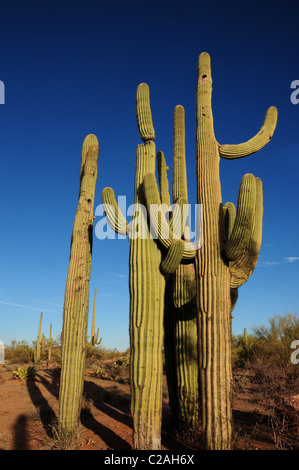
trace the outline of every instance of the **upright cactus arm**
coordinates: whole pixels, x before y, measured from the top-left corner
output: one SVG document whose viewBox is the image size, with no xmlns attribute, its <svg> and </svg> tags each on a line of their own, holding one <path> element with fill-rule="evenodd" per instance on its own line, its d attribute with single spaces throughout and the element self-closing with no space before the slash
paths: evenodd
<svg viewBox="0 0 299 470">
<path fill-rule="evenodd" d="M 246 142 L 243 143 L 230 145 L 230 144 L 219 145 L 219 153 L 222 158 L 229 159 L 235 159 L 245 157 L 258 151 L 264 147 L 271 139 L 277 124 L 277 120 L 278 112 L 276 107 L 272 106 L 268 108 L 266 113 L 263 125 L 258 133 L 252 138 Z"/>
<path fill-rule="evenodd" d="M 237 212 L 233 228 L 226 244 L 225 250 L 227 258 L 232 261 L 235 260 L 241 256 L 245 249 L 251 236 L 252 228 L 255 214 L 256 192 L 256 184 L 255 177 L 251 174 L 246 174 L 242 179 L 240 187 L 238 199 Z"/>
<path fill-rule="evenodd" d="M 136 116 L 138 127 L 140 137 L 143 142 L 152 141 L 152 143 L 155 139 L 155 133 L 153 125 L 152 116 L 150 105 L 150 97 L 149 88 L 146 83 L 142 83 L 137 87 L 136 100 Z"/>
<path fill-rule="evenodd" d="M 167 172 L 169 168 L 166 164 L 164 153 L 160 150 L 157 154 L 158 172 L 160 189 L 161 203 L 166 205 L 166 207 L 171 205 L 169 191 L 169 185 L 167 176 Z"/>
<path fill-rule="evenodd" d="M 179 198 L 183 198 L 188 201 L 187 182 L 186 166 L 185 149 L 185 111 L 183 106 L 177 105 L 174 111 L 174 133 L 173 156 L 173 184 L 172 188 L 173 202 L 175 203 Z"/>
<path fill-rule="evenodd" d="M 251 232 L 245 251 L 241 256 L 231 263 L 230 269 L 231 273 L 231 287 L 234 288 L 239 287 L 247 281 L 251 275 L 256 265 L 260 250 L 262 239 L 263 202 L 263 196 L 262 183 L 259 178 L 255 178 L 256 190 L 256 198 L 254 215 L 254 219 Z"/>
<path fill-rule="evenodd" d="M 233 230 L 236 217 L 236 209 L 233 203 L 229 202 L 224 205 L 223 209 L 224 213 L 224 222 L 226 237 L 227 241 L 230 237 Z M 232 288 L 234 287 L 230 288 L 231 308 L 231 312 L 232 312 L 235 306 L 238 299 L 238 288 Z M 229 261 L 229 265 L 233 264 Z"/>
<path fill-rule="evenodd" d="M 106 217 L 111 228 L 117 233 L 123 235 L 127 235 L 128 231 L 128 223 L 117 203 L 113 189 L 109 187 L 105 187 L 102 192 L 102 199 Z"/>
<path fill-rule="evenodd" d="M 225 229 L 226 237 L 226 241 L 230 238 L 234 225 L 236 217 L 236 209 L 233 203 L 232 202 L 228 202 L 223 206 L 224 216 Z"/>
<path fill-rule="evenodd" d="M 184 210 L 188 205 L 188 201 L 186 197 L 181 197 L 177 196 L 174 207 L 172 207 L 173 212 L 169 210 L 171 205 L 170 201 L 169 186 L 167 175 L 167 172 L 169 168 L 166 164 L 165 158 L 163 152 L 160 151 L 157 153 L 158 171 L 160 190 L 160 202 L 165 213 L 169 211 L 169 225 L 170 229 L 174 232 L 180 237 L 182 237 L 186 228 L 186 225 L 188 217 L 188 211 Z M 185 172 L 186 175 L 186 169 Z M 188 233 L 189 236 L 189 230 Z"/>
</svg>

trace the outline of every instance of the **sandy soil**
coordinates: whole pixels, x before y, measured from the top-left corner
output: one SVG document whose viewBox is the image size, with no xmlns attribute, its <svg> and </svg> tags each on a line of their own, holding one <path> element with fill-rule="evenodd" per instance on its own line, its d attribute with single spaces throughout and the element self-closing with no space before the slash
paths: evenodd
<svg viewBox="0 0 299 470">
<path fill-rule="evenodd" d="M 0 450 L 39 450 L 49 448 L 48 438 L 51 434 L 51 425 L 57 416 L 58 410 L 59 376 L 54 369 L 39 370 L 34 380 L 26 380 L 20 381 L 12 378 L 12 372 L 4 369 L 0 369 Z M 130 415 L 130 390 L 129 385 L 101 379 L 93 376 L 92 372 L 87 370 L 85 377 L 83 410 L 81 415 L 82 431 L 82 450 L 132 450 L 132 421 Z M 234 404 L 234 419 L 237 439 L 235 446 L 240 449 L 255 449 L 259 450 L 274 449 L 266 424 L 266 417 L 256 412 L 247 396 L 236 396 Z M 183 450 L 194 449 L 194 445 L 188 444 L 188 440 L 176 438 L 172 432 L 168 399 L 164 397 L 163 402 L 162 447 L 166 450 Z"/>
</svg>

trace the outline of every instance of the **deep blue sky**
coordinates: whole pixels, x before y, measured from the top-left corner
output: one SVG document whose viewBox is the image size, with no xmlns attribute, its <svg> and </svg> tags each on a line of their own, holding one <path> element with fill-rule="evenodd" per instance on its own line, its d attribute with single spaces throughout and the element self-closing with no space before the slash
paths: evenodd
<svg viewBox="0 0 299 470">
<path fill-rule="evenodd" d="M 10 1 L 1 1 L 0 28 L 0 78 L 5 84 L 5 105 L 0 105 L 0 222 L 0 339 L 7 343 L 14 339 L 31 341 L 36 338 L 40 312 L 44 312 L 43 332 L 47 335 L 52 321 L 54 338 L 61 333 L 62 310 L 72 228 L 77 205 L 81 145 L 86 134 L 93 133 L 98 136 L 100 147 L 95 207 L 101 203 L 101 191 L 106 186 L 113 186 L 117 195 L 127 195 L 129 205 L 133 200 L 136 146 L 140 143 L 135 116 L 135 91 L 140 82 L 149 84 L 157 148 L 164 151 L 168 164 L 172 168 L 173 110 L 178 103 L 185 106 L 188 185 L 190 203 L 196 203 L 195 127 L 197 64 L 198 55 L 205 50 L 211 55 L 213 82 L 213 108 L 216 138 L 221 143 L 239 143 L 252 137 L 262 125 L 266 109 L 273 104 L 279 109 L 278 125 L 272 141 L 257 154 L 240 160 L 222 161 L 220 169 L 223 200 L 236 203 L 240 181 L 244 173 L 250 172 L 261 178 L 264 186 L 264 219 L 263 242 L 258 265 L 250 280 L 239 290 L 239 299 L 234 312 L 233 330 L 236 334 L 267 321 L 272 315 L 299 311 L 299 246 L 298 202 L 299 198 L 299 106 L 291 103 L 291 81 L 299 79 L 298 52 L 299 34 L 298 23 L 299 1 L 184 1 L 94 1 Z M 95 286 L 98 290 L 97 321 L 104 346 L 124 350 L 128 345 L 128 240 L 98 240 L 95 236 L 90 287 L 91 307 Z"/>
</svg>

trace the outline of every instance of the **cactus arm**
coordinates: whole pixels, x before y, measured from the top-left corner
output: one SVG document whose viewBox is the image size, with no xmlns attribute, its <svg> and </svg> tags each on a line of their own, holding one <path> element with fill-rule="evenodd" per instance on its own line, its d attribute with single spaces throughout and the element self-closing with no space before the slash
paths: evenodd
<svg viewBox="0 0 299 470">
<path fill-rule="evenodd" d="M 224 218 L 226 237 L 226 241 L 230 238 L 234 225 L 236 217 L 236 210 L 234 204 L 231 202 L 227 202 L 223 207 L 224 214 Z"/>
<path fill-rule="evenodd" d="M 188 201 L 187 182 L 186 166 L 185 147 L 185 111 L 183 106 L 177 105 L 174 111 L 174 133 L 173 156 L 173 184 L 172 188 L 173 202 L 175 203 L 179 198 L 183 198 Z"/>
<path fill-rule="evenodd" d="M 260 179 L 256 177 L 256 199 L 254 221 L 249 241 L 244 253 L 230 265 L 231 277 L 231 287 L 234 288 L 239 287 L 247 281 L 251 275 L 256 265 L 260 250 L 262 239 L 262 230 L 263 208 L 263 196 L 262 183 Z"/>
<path fill-rule="evenodd" d="M 235 222 L 233 228 L 226 244 L 225 250 L 227 258 L 232 261 L 240 257 L 244 251 L 248 243 L 249 237 L 250 239 L 255 214 L 256 184 L 255 177 L 251 174 L 246 174 L 242 179 L 239 192 L 237 210 Z"/>
<path fill-rule="evenodd" d="M 137 87 L 136 100 L 136 115 L 138 128 L 140 137 L 142 141 L 146 142 L 155 140 L 155 133 L 153 125 L 152 116 L 150 105 L 150 99 L 149 88 L 146 83 L 142 83 Z"/>
<path fill-rule="evenodd" d="M 170 207 L 171 203 L 170 204 L 169 185 L 167 175 L 167 170 L 168 172 L 169 168 L 166 164 L 164 153 L 160 150 L 157 154 L 158 171 L 159 179 L 160 190 L 161 200 L 162 204 L 164 204 L 168 207 Z"/>
<path fill-rule="evenodd" d="M 238 144 L 228 145 L 230 144 L 219 145 L 219 153 L 222 158 L 229 159 L 235 159 L 245 157 L 254 153 L 258 151 L 264 147 L 271 139 L 276 128 L 278 112 L 276 106 L 272 106 L 268 108 L 266 113 L 263 125 L 258 133 L 252 138 L 246 142 Z"/>
<path fill-rule="evenodd" d="M 48 360 L 50 363 L 52 356 L 52 322 L 50 325 L 49 339 L 48 344 Z"/>
<path fill-rule="evenodd" d="M 172 274 L 176 271 L 180 264 L 183 256 L 184 248 L 184 242 L 181 240 L 174 240 L 161 263 L 161 270 L 164 275 Z"/>
<path fill-rule="evenodd" d="M 117 233 L 123 235 L 127 235 L 128 231 L 128 223 L 117 203 L 114 192 L 112 188 L 107 187 L 102 190 L 102 199 L 103 205 L 105 212 L 106 217 L 111 228 Z"/>
<path fill-rule="evenodd" d="M 168 250 L 172 244 L 175 239 L 176 241 L 179 237 L 173 233 L 167 221 L 163 210 L 159 210 L 161 203 L 155 175 L 151 173 L 148 173 L 144 176 L 143 185 L 147 209 L 150 216 L 151 225 L 155 235 L 159 240 L 163 247 Z M 182 259 L 187 260 L 193 260 L 196 252 L 195 246 L 191 242 L 183 241 L 184 250 L 183 251 Z"/>
<path fill-rule="evenodd" d="M 40 359 L 41 343 L 41 334 L 42 324 L 43 312 L 41 312 L 40 317 L 39 327 L 37 340 L 36 355 L 36 361 L 37 363 Z"/>
<path fill-rule="evenodd" d="M 236 210 L 234 204 L 231 202 L 229 202 L 225 204 L 223 208 L 224 212 L 224 222 L 225 226 L 226 240 L 228 240 L 232 233 L 236 217 Z M 238 288 L 230 288 L 231 308 L 231 312 L 233 311 L 235 306 L 238 299 Z M 231 262 L 229 262 L 229 265 L 231 265 Z"/>
</svg>

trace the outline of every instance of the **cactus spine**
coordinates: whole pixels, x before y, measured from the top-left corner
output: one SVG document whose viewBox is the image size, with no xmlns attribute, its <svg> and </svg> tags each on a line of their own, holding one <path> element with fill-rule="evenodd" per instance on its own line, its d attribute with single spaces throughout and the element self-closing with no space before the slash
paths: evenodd
<svg viewBox="0 0 299 470">
<path fill-rule="evenodd" d="M 99 328 L 97 329 L 97 333 L 95 333 L 95 327 L 96 309 L 96 301 L 97 289 L 95 288 L 94 298 L 93 311 L 92 321 L 91 334 L 91 340 L 90 342 L 93 347 L 96 345 L 100 345 L 102 340 L 102 338 L 99 339 Z"/>
<path fill-rule="evenodd" d="M 259 253 L 261 241 L 263 207 L 262 202 L 262 185 L 260 180 L 252 175 L 245 175 L 242 180 L 239 193 L 237 212 L 230 236 L 226 232 L 222 202 L 219 174 L 219 166 L 220 158 L 237 158 L 246 156 L 261 149 L 272 137 L 277 122 L 277 110 L 272 106 L 267 112 L 263 127 L 257 135 L 245 143 L 236 145 L 220 145 L 215 139 L 211 103 L 212 83 L 210 57 L 206 52 L 199 55 L 198 66 L 196 154 L 197 152 L 197 202 L 203 205 L 203 248 L 197 252 L 195 265 L 197 282 L 197 297 L 199 340 L 199 361 L 203 433 L 206 449 L 229 449 L 231 444 L 231 423 L 232 419 L 231 408 L 231 331 L 232 289 L 240 287 L 253 272 Z"/>
<path fill-rule="evenodd" d="M 131 411 L 133 418 L 133 432 L 134 448 L 141 450 L 161 448 L 162 388 L 163 365 L 162 360 L 163 336 L 163 310 L 165 283 L 164 278 L 160 271 L 161 254 L 156 242 L 151 238 L 146 214 L 144 208 L 143 180 L 146 173 L 155 171 L 156 160 L 155 135 L 153 126 L 149 101 L 149 90 L 147 84 L 140 84 L 137 90 L 136 97 L 136 114 L 139 134 L 144 143 L 137 146 L 136 159 L 134 212 L 129 225 L 117 205 L 112 188 L 104 188 L 102 196 L 107 219 L 116 232 L 129 235 L 129 278 L 130 300 L 130 343 Z"/>
<path fill-rule="evenodd" d="M 84 373 L 89 297 L 89 286 L 91 263 L 93 216 L 94 199 L 97 175 L 98 147 L 97 138 L 93 135 L 88 135 L 83 142 L 81 157 L 80 189 L 77 209 L 74 222 L 71 242 L 70 257 L 65 293 L 63 314 L 62 347 L 61 375 L 59 401 L 59 427 L 62 432 L 71 432 L 78 428 L 84 379 Z"/>
</svg>

